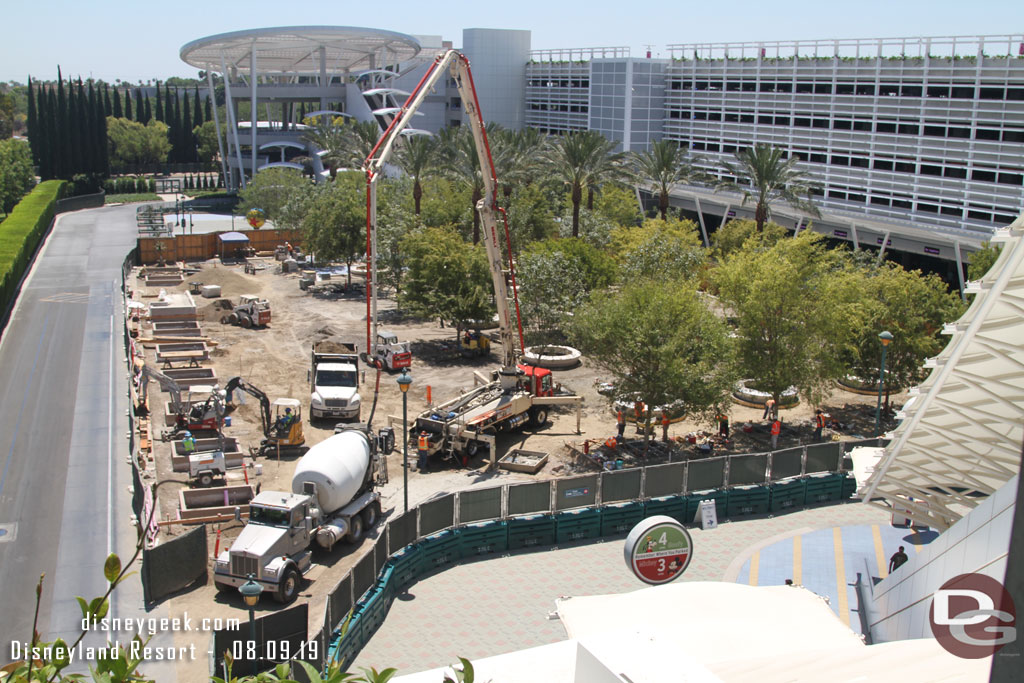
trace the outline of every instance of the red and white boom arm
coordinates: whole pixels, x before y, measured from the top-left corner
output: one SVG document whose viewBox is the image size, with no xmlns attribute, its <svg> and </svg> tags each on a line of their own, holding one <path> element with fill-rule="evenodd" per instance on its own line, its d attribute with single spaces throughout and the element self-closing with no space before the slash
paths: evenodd
<svg viewBox="0 0 1024 683">
<path fill-rule="evenodd" d="M 397 141 L 425 99 L 437 84 L 449 75 L 454 79 L 462 100 L 474 141 L 483 179 L 483 196 L 476 208 L 480 215 L 486 253 L 492 277 L 499 320 L 499 331 L 503 354 L 502 375 L 515 375 L 517 354 L 509 303 L 509 295 L 498 234 L 496 213 L 504 210 L 497 206 L 497 181 L 490 149 L 468 60 L 463 54 L 452 49 L 438 56 L 406 101 L 365 161 L 363 167 L 367 177 L 367 250 L 368 254 L 367 321 L 368 351 L 372 349 L 371 343 L 376 341 L 376 291 L 377 287 L 376 266 L 376 182 L 380 177 Z M 518 302 L 516 301 L 519 349 L 523 345 L 521 324 L 518 318 Z M 513 298 L 515 296 L 515 277 L 512 271 Z M 506 223 L 506 243 L 510 245 Z"/>
</svg>

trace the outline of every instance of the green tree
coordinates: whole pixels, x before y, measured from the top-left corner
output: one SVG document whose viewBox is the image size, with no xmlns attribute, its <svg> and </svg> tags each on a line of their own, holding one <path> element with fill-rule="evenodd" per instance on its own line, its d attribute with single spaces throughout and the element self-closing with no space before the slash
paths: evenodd
<svg viewBox="0 0 1024 683">
<path fill-rule="evenodd" d="M 439 135 L 439 147 L 441 155 L 441 168 L 449 178 L 469 191 L 472 211 L 472 235 L 473 245 L 480 242 L 480 219 L 476 208 L 477 204 L 483 197 L 483 181 L 477 152 L 471 131 L 467 127 L 442 128 Z"/>
<path fill-rule="evenodd" d="M 788 235 L 787 229 L 773 222 L 766 223 L 760 232 L 755 221 L 746 219 L 734 219 L 727 222 L 712 235 L 712 253 L 716 259 L 723 260 L 745 247 L 747 242 L 752 239 L 756 241 L 748 248 L 758 248 L 762 246 L 770 246 Z"/>
<path fill-rule="evenodd" d="M 584 286 L 585 276 L 580 263 L 560 251 L 534 251 L 524 253 L 520 258 L 517 270 L 520 308 L 524 330 L 528 344 L 553 343 L 563 341 L 566 337 L 566 325 L 572 314 L 586 301 L 587 291 Z"/>
<path fill-rule="evenodd" d="M 780 241 L 769 248 L 736 252 L 714 270 L 713 279 L 728 313 L 735 317 L 740 364 L 745 377 L 753 379 L 757 388 L 773 395 L 777 401 L 788 387 L 795 386 L 802 396 L 817 405 L 833 381 L 845 373 L 844 353 L 853 341 L 856 323 L 863 315 L 860 298 L 849 296 L 849 289 L 837 275 L 844 270 L 846 259 L 841 252 L 827 248 L 823 237 L 806 230 L 794 238 Z"/>
<path fill-rule="evenodd" d="M 216 131 L 215 122 L 211 120 L 208 120 L 193 129 L 193 135 L 197 144 L 198 161 L 205 163 L 209 163 L 217 159 L 219 153 L 219 149 Z"/>
<path fill-rule="evenodd" d="M 407 271 L 404 278 L 404 290 L 399 297 L 403 306 L 418 314 L 453 322 L 458 340 L 463 328 L 471 321 L 490 320 L 494 313 L 494 307 L 491 302 L 493 290 L 485 253 L 483 247 L 466 243 L 455 230 L 442 228 L 422 228 L 412 232 L 403 239 L 401 248 L 406 255 Z"/>
<path fill-rule="evenodd" d="M 152 164 L 165 162 L 171 147 L 168 137 L 168 129 L 167 125 L 154 119 L 146 125 L 121 118 L 121 119 L 111 117 L 107 122 L 107 132 L 110 160 L 116 167 L 137 164 Z"/>
<path fill-rule="evenodd" d="M 1002 245 L 993 245 L 988 242 L 983 242 L 980 249 L 969 254 L 968 259 L 968 280 L 973 281 L 979 280 L 989 271 L 996 261 L 1002 250 Z"/>
<path fill-rule="evenodd" d="M 421 181 L 433 173 L 437 168 L 439 160 L 439 154 L 436 140 L 433 136 L 425 135 L 411 135 L 404 138 L 401 143 L 394 158 L 397 163 L 412 180 L 412 191 L 414 203 L 414 212 L 418 217 L 421 212 L 421 203 L 423 192 Z"/>
<path fill-rule="evenodd" d="M 519 185 L 513 191 L 507 212 L 509 229 L 513 252 L 517 254 L 529 243 L 553 237 L 558 234 L 558 225 L 555 221 L 550 199 L 539 184 Z M 499 219 L 499 230 L 503 231 L 504 227 Z"/>
<path fill-rule="evenodd" d="M 780 199 L 793 207 L 815 216 L 821 215 L 810 199 L 813 187 L 809 181 L 806 173 L 795 167 L 799 159 L 796 155 L 784 160 L 782 149 L 759 142 L 752 147 L 745 148 L 735 154 L 736 163 L 720 162 L 724 172 L 738 180 L 721 180 L 717 185 L 717 189 L 742 191 L 744 204 L 754 196 L 756 202 L 755 217 L 758 232 L 762 231 L 770 215 L 770 203 Z"/>
<path fill-rule="evenodd" d="M 726 325 L 704 305 L 691 281 L 680 281 L 664 286 L 654 286 L 649 282 L 631 283 L 615 293 L 599 292 L 573 317 L 572 338 L 594 364 L 615 377 L 615 398 L 631 400 L 639 397 L 652 407 L 674 405 L 678 412 L 693 415 L 704 415 L 725 401 L 734 379 L 731 343 Z M 647 450 L 653 411 L 647 411 L 645 454 Z"/>
<path fill-rule="evenodd" d="M 294 193 L 305 188 L 310 183 L 297 170 L 286 168 L 271 168 L 257 172 L 244 189 L 239 190 L 239 197 L 238 208 L 243 214 L 253 208 L 260 208 L 269 220 L 277 221 L 280 216 L 282 209 Z"/>
<path fill-rule="evenodd" d="M 423 182 L 424 188 L 419 219 L 424 226 L 435 227 L 457 226 L 461 223 L 470 224 L 471 218 L 469 212 L 470 189 L 463 185 L 446 177 L 431 177 Z"/>
<path fill-rule="evenodd" d="M 0 140 L 4 140 L 12 137 L 14 131 L 15 117 L 15 98 L 13 94 L 5 92 L 0 88 Z"/>
<path fill-rule="evenodd" d="M 642 217 L 639 203 L 634 189 L 623 185 L 611 183 L 605 185 L 596 200 L 595 207 L 595 212 L 607 219 L 617 226 L 626 227 L 639 225 Z"/>
<path fill-rule="evenodd" d="M 24 140 L 14 139 L 0 140 L 0 209 L 7 215 L 21 199 L 35 185 L 31 153 L 29 146 Z"/>
<path fill-rule="evenodd" d="M 620 228 L 613 232 L 613 248 L 619 257 L 622 282 L 629 282 L 650 279 L 678 280 L 684 278 L 694 278 L 702 269 L 706 261 L 707 254 L 697 233 L 697 225 L 691 221 L 649 219 L 639 228 Z"/>
<path fill-rule="evenodd" d="M 681 148 L 674 140 L 661 140 L 654 143 L 648 151 L 630 153 L 629 159 L 630 171 L 636 183 L 649 184 L 655 187 L 661 219 L 666 221 L 670 194 L 676 185 L 702 178 L 704 174 L 695 167 L 696 159 L 689 158 L 685 149 Z"/>
<path fill-rule="evenodd" d="M 616 263 L 606 252 L 584 241 L 565 237 L 548 239 L 530 244 L 523 254 L 562 254 L 579 268 L 582 274 L 582 286 L 585 292 L 590 292 L 608 287 L 616 281 L 618 272 Z"/>
<path fill-rule="evenodd" d="M 584 189 L 590 190 L 611 176 L 622 155 L 613 153 L 614 144 L 607 140 L 601 133 L 594 131 L 576 131 L 561 137 L 548 148 L 544 157 L 551 172 L 569 187 L 572 210 L 572 237 L 578 237 L 580 233 L 580 212 Z"/>
<path fill-rule="evenodd" d="M 365 232 L 366 221 L 365 184 L 364 176 L 360 172 L 352 171 L 339 174 L 336 179 L 312 194 L 302 222 L 302 228 L 306 237 L 308 247 L 316 256 L 319 261 L 342 260 L 349 266 L 348 282 L 351 286 L 351 265 L 356 256 L 365 252 L 366 239 Z"/>
<path fill-rule="evenodd" d="M 852 373 L 866 380 L 878 379 L 881 347 L 878 335 L 887 329 L 894 337 L 887 350 L 886 370 L 887 380 L 887 406 L 889 390 L 908 387 L 923 380 L 927 373 L 922 367 L 925 360 L 939 353 L 949 340 L 940 335 L 943 323 L 954 321 L 962 315 L 964 306 L 960 298 L 937 275 L 905 270 L 897 264 L 884 263 L 850 272 L 847 284 L 851 289 L 851 298 L 861 298 L 861 314 L 854 334 L 849 364 Z"/>
</svg>

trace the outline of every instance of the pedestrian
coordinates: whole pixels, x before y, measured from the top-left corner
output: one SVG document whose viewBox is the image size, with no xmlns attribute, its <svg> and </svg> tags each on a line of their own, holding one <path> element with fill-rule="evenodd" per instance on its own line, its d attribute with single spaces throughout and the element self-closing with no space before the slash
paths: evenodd
<svg viewBox="0 0 1024 683">
<path fill-rule="evenodd" d="M 776 450 L 779 436 L 781 431 L 781 422 L 776 416 L 771 425 L 770 434 L 771 432 L 771 450 Z"/>
<path fill-rule="evenodd" d="M 668 442 L 668 434 L 670 423 L 670 419 L 667 411 L 662 411 L 661 421 L 663 433 L 663 442 Z"/>
<path fill-rule="evenodd" d="M 729 435 L 729 418 L 726 414 L 722 413 L 717 416 L 717 419 L 719 427 L 719 435 L 727 439 Z"/>
<path fill-rule="evenodd" d="M 621 441 L 624 436 L 625 427 L 626 425 L 625 418 L 622 408 L 618 409 L 616 414 L 617 424 L 617 430 L 618 440 Z"/>
<path fill-rule="evenodd" d="M 763 412 L 762 420 L 770 418 L 777 418 L 778 413 L 776 407 L 776 402 L 774 397 L 769 397 L 765 403 L 764 414 Z"/>
<path fill-rule="evenodd" d="M 816 409 L 814 420 L 815 429 L 814 436 L 814 441 L 817 442 L 821 441 L 823 428 L 825 427 L 827 416 L 821 409 Z"/>
<path fill-rule="evenodd" d="M 898 551 L 891 556 L 889 563 L 889 573 L 892 573 L 909 560 L 908 556 L 904 551 L 904 546 L 899 546 Z"/>
<path fill-rule="evenodd" d="M 645 403 L 641 400 L 637 400 L 634 405 L 634 411 L 638 426 L 642 423 L 645 409 Z"/>
<path fill-rule="evenodd" d="M 186 455 L 190 454 L 194 452 L 196 448 L 196 443 L 194 438 L 190 431 L 186 431 L 183 436 L 182 442 L 182 446 L 183 450 Z"/>
<path fill-rule="evenodd" d="M 426 472 L 429 453 L 429 437 L 428 432 L 422 431 L 418 439 L 418 458 L 417 469 L 421 472 Z"/>
</svg>

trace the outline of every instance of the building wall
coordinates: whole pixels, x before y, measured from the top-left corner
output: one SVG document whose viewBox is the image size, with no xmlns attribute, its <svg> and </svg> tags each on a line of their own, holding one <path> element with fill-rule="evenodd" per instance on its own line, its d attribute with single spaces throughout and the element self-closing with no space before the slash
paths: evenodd
<svg viewBox="0 0 1024 683">
<path fill-rule="evenodd" d="M 518 130 L 524 126 L 524 97 L 526 76 L 524 70 L 530 54 L 530 31 L 495 29 L 464 29 L 462 51 L 469 58 L 481 111 L 485 122 L 494 122 L 511 129 Z M 454 119 L 455 112 L 464 110 L 456 93 L 449 96 L 449 120 Z"/>
<path fill-rule="evenodd" d="M 590 129 L 602 132 L 608 139 L 617 143 L 617 151 L 647 150 L 652 143 L 661 139 L 664 116 L 665 72 L 667 60 L 625 58 L 621 59 L 595 59 L 591 63 Z"/>
</svg>

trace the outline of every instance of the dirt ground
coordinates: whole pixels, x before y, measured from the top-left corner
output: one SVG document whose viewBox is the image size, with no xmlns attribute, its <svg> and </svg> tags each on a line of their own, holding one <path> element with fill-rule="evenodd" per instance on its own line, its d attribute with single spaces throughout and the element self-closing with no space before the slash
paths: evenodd
<svg viewBox="0 0 1024 683">
<path fill-rule="evenodd" d="M 237 302 L 240 294 L 256 294 L 271 301 L 273 320 L 267 329 L 245 329 L 218 323 L 223 312 L 218 301 L 195 297 L 203 334 L 217 342 L 206 365 L 215 369 L 220 387 L 236 375 L 264 391 L 270 399 L 292 397 L 302 401 L 306 443 L 310 446 L 332 435 L 334 422 L 309 423 L 308 414 L 310 392 L 307 379 L 312 343 L 326 339 L 357 342 L 365 348 L 367 311 L 362 278 L 353 277 L 353 286 L 343 295 L 313 295 L 299 289 L 299 274 L 283 274 L 274 259 L 249 259 L 258 266 L 254 275 L 244 273 L 242 265 L 226 265 L 218 261 L 190 265 L 185 283 L 167 291 L 188 291 L 188 282 L 221 285 L 223 298 Z M 584 441 L 591 440 L 591 452 L 625 460 L 626 467 L 709 455 L 681 439 L 694 431 L 718 432 L 715 425 L 684 420 L 670 426 L 671 448 L 658 448 L 642 463 L 633 455 L 607 452 L 599 445 L 617 430 L 609 400 L 597 392 L 598 383 L 612 380 L 584 359 L 580 367 L 556 372 L 556 381 L 569 391 L 584 397 L 578 434 L 574 408 L 560 407 L 552 411 L 547 426 L 498 436 L 497 458 L 516 448 L 549 452 L 549 463 L 536 475 L 488 471 L 489 454 L 478 455 L 466 468 L 449 462 L 432 464 L 430 473 L 408 472 L 409 507 L 434 496 L 467 488 L 599 471 L 600 463 L 582 455 Z M 444 344 L 455 340 L 455 330 L 436 321 L 398 316 L 392 299 L 382 298 L 378 305 L 384 328 L 413 343 L 412 386 L 407 397 L 410 420 L 426 408 L 428 387 L 435 404 L 473 386 L 472 371 L 496 368 L 498 356 L 480 359 L 445 358 Z M 358 547 L 342 544 L 329 554 L 319 553 L 315 559 L 323 569 L 314 569 L 299 598 L 308 602 L 311 634 L 320 628 L 327 594 L 379 535 L 379 524 Z M 388 459 L 390 482 L 381 490 L 385 516 L 402 512 L 403 499 L 401 436 L 402 400 L 395 373 L 381 372 L 373 427 L 387 426 L 392 416 L 400 447 Z M 826 431 L 826 438 L 855 438 L 873 434 L 875 398 L 837 389 L 821 407 L 845 427 L 839 432 Z M 188 589 L 164 601 L 171 616 L 190 615 L 245 619 L 242 600 L 217 594 L 211 581 Z M 760 419 L 763 410 L 736 405 L 731 408 L 731 441 L 717 444 L 710 455 L 768 450 L 768 424 Z M 185 486 L 185 474 L 170 472 L 170 446 L 158 439 L 162 416 L 154 415 L 154 459 L 160 484 L 158 496 L 163 520 L 176 518 L 179 489 Z M 245 395 L 246 402 L 233 410 L 224 436 L 237 437 L 244 452 L 262 440 L 257 400 Z M 810 442 L 813 407 L 802 404 L 780 411 L 784 426 L 778 448 Z M 258 458 L 263 474 L 249 476 L 265 490 L 289 490 L 296 457 Z M 228 548 L 242 526 L 236 522 L 209 525 L 210 572 L 219 530 L 221 549 Z M 374 398 L 375 371 L 367 370 L 361 386 L 362 420 L 367 421 Z M 202 658 L 179 668 L 180 680 L 203 680 L 209 664 Z M 168 395 L 150 385 L 150 404 L 159 413 Z M 146 304 L 159 292 L 139 285 L 134 298 Z M 282 608 L 267 596 L 257 606 L 261 615 Z M 164 527 L 165 538 L 180 534 L 192 527 L 176 525 Z M 635 425 L 627 426 L 628 439 L 641 438 Z M 230 472 L 229 483 L 242 483 L 243 474 Z M 147 361 L 155 364 L 155 351 L 148 349 Z M 894 406 L 902 404 L 904 395 L 893 395 Z M 139 336 L 149 336 L 148 325 L 143 324 Z M 415 461 L 415 447 L 410 449 L 410 464 Z M 661 426 L 655 428 L 655 438 L 661 439 Z M 639 452 L 635 441 L 629 451 Z"/>
</svg>

